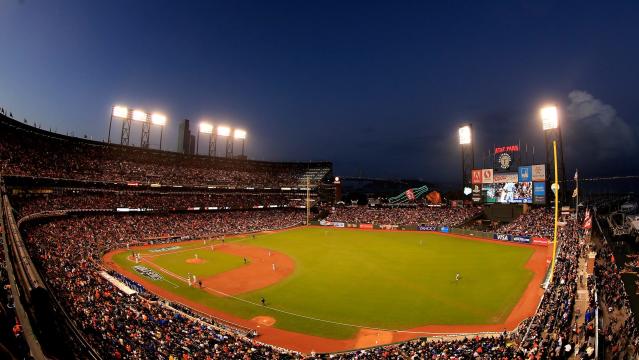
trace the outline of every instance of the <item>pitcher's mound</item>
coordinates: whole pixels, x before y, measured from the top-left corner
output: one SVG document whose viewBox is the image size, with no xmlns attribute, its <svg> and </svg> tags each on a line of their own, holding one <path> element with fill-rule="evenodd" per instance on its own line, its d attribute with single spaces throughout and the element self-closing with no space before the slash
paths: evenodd
<svg viewBox="0 0 639 360">
<path fill-rule="evenodd" d="M 276 320 L 272 317 L 268 316 L 258 316 L 251 319 L 251 320 L 261 325 L 267 326 L 271 326 L 275 324 Z"/>
<path fill-rule="evenodd" d="M 206 260 L 198 258 L 191 258 L 186 260 L 186 263 L 193 264 L 201 264 L 206 262 Z"/>
</svg>

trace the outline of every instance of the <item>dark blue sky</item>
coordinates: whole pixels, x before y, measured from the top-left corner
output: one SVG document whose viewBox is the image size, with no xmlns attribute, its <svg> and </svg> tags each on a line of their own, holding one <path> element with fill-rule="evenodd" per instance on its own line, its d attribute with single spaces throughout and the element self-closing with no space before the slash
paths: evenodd
<svg viewBox="0 0 639 360">
<path fill-rule="evenodd" d="M 3 0 L 0 4 L 0 104 L 12 110 L 15 115 L 61 131 L 106 138 L 110 106 L 118 103 L 167 113 L 170 120 L 164 143 L 175 150 L 178 120 L 185 118 L 229 123 L 249 130 L 248 151 L 250 158 L 277 160 L 332 160 L 337 174 L 391 177 L 417 177 L 437 181 L 458 181 L 460 161 L 456 130 L 462 122 L 472 122 L 475 129 L 476 153 L 484 153 L 494 144 L 507 145 L 518 141 L 536 143 L 541 152 L 541 131 L 536 109 L 547 100 L 561 105 L 567 148 L 567 172 L 579 167 L 586 176 L 639 173 L 637 156 L 639 59 L 639 2 L 556 1 L 379 2 L 245 1 L 87 1 Z"/>
</svg>

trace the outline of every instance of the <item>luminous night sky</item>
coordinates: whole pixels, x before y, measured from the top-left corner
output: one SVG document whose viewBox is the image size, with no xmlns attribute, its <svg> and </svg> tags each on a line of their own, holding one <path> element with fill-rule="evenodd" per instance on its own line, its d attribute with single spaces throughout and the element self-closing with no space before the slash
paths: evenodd
<svg viewBox="0 0 639 360">
<path fill-rule="evenodd" d="M 387 177 L 418 177 L 432 181 L 458 181 L 460 162 L 456 130 L 464 122 L 474 123 L 476 154 L 487 153 L 492 144 L 509 145 L 518 142 L 536 144 L 539 155 L 543 150 L 538 108 L 547 101 L 561 105 L 568 175 L 578 166 L 583 176 L 635 174 L 639 172 L 637 136 L 639 132 L 637 89 L 639 82 L 639 2 L 540 1 L 406 1 L 382 2 L 332 1 L 88 1 L 3 0 L 0 4 L 0 105 L 12 111 L 17 118 L 37 122 L 45 128 L 106 139 L 110 108 L 114 103 L 167 113 L 170 122 L 165 134 L 166 146 L 175 151 L 178 121 L 187 117 L 195 122 L 205 119 L 248 129 L 248 155 L 255 159 L 282 160 L 333 160 L 336 174 Z M 151 141 L 157 146 L 157 131 Z M 133 139 L 140 138 L 136 127 Z"/>
</svg>

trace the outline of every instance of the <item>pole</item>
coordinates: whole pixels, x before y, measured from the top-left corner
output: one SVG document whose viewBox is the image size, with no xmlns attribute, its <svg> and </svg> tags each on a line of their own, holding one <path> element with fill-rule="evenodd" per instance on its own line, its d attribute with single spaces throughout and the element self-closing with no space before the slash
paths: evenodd
<svg viewBox="0 0 639 360">
<path fill-rule="evenodd" d="M 199 155 L 199 139 L 200 131 L 198 130 L 196 142 L 196 155 Z"/>
<path fill-rule="evenodd" d="M 578 169 L 576 169 L 576 172 L 577 176 L 575 180 L 576 180 L 576 190 L 577 192 L 575 208 L 575 219 L 578 223 L 579 219 L 578 220 L 579 195 L 579 182 Z"/>
<path fill-rule="evenodd" d="M 307 218 L 306 225 L 309 226 L 310 224 L 310 177 L 311 176 L 307 177 L 307 191 L 306 208 Z"/>
<path fill-rule="evenodd" d="M 557 238 L 558 227 L 559 199 L 558 169 L 557 158 L 557 147 L 556 140 L 553 140 L 554 167 L 554 171 L 555 203 L 554 226 L 553 239 L 553 251 L 550 276 L 548 284 L 551 284 L 554 273 L 554 271 L 556 260 Z"/>
<path fill-rule="evenodd" d="M 113 116 L 113 107 L 112 110 L 110 118 L 108 133 L 108 141 L 109 145 L 111 143 L 110 138 L 111 140 L 111 132 Z"/>
<path fill-rule="evenodd" d="M 164 126 L 161 127 L 160 140 L 160 150 L 162 150 L 162 146 L 163 134 L 163 130 Z"/>
<path fill-rule="evenodd" d="M 245 139 L 242 139 L 242 157 L 244 156 L 245 148 Z"/>
</svg>

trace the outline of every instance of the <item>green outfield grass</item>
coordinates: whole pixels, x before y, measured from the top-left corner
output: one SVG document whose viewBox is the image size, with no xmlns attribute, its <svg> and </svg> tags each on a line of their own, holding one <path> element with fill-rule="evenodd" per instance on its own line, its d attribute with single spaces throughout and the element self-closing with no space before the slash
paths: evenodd
<svg viewBox="0 0 639 360">
<path fill-rule="evenodd" d="M 237 299 L 216 297 L 198 289 L 190 288 L 162 273 L 165 279 L 154 283 L 177 294 L 246 319 L 261 315 L 273 316 L 277 321 L 275 326 L 284 329 L 332 338 L 348 338 L 354 335 L 358 328 L 322 322 L 279 312 L 274 309 L 319 319 L 362 326 L 392 329 L 405 329 L 419 326 L 442 324 L 495 324 L 503 322 L 522 295 L 534 273 L 523 266 L 534 252 L 534 248 L 506 246 L 497 242 L 487 242 L 432 233 L 365 231 L 314 227 L 295 229 L 278 233 L 258 235 L 255 239 L 247 238 L 232 240 L 285 253 L 296 262 L 296 271 L 281 283 L 237 297 L 257 304 L 262 296 L 268 300 L 269 307 L 258 306 Z M 242 257 L 194 249 L 203 245 L 196 242 L 182 247 L 183 252 L 158 256 L 154 261 L 170 271 L 181 275 L 189 272 L 204 276 L 216 274 L 243 265 Z M 114 256 L 114 261 L 127 268 L 136 265 L 126 259 L 128 252 Z M 188 264 L 184 261 L 197 252 L 200 257 L 207 256 L 205 264 Z M 455 282 L 455 275 L 458 271 L 463 278 Z"/>
</svg>

